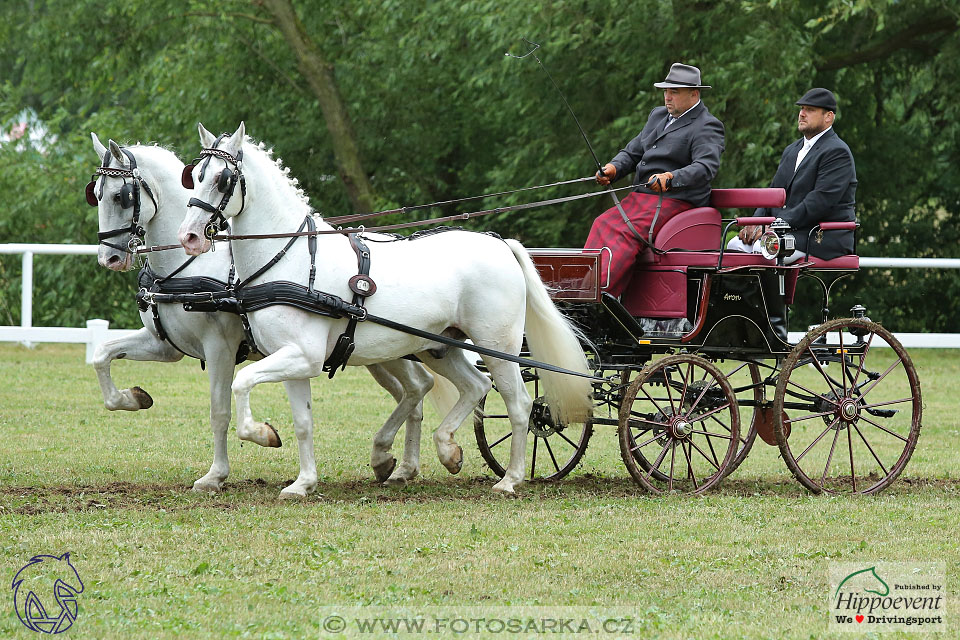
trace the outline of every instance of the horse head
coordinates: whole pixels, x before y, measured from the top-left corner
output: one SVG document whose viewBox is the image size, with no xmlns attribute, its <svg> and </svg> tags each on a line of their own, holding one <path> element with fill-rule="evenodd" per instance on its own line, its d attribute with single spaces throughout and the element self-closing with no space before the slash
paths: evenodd
<svg viewBox="0 0 960 640">
<path fill-rule="evenodd" d="M 98 208 L 99 231 L 98 236 L 99 242 L 98 261 L 100 265 L 115 271 L 125 271 L 131 268 L 136 247 L 143 243 L 146 227 L 158 211 L 157 198 L 154 191 L 144 179 L 136 159 L 131 150 L 121 147 L 111 139 L 108 143 L 109 148 L 104 147 L 95 133 L 91 133 L 94 149 L 102 163 L 86 188 L 87 203 Z"/>
<path fill-rule="evenodd" d="M 188 212 L 180 227 L 178 238 L 189 255 L 198 255 L 210 250 L 213 237 L 222 229 L 228 218 L 238 215 L 243 209 L 246 197 L 246 186 L 242 171 L 243 153 L 242 149 L 245 137 L 245 126 L 242 121 L 234 133 L 215 136 L 198 123 L 198 129 L 202 146 L 200 157 L 184 169 L 182 180 L 185 187 L 194 189 L 196 195 L 188 202 Z M 239 197 L 234 197 L 239 184 Z"/>
</svg>

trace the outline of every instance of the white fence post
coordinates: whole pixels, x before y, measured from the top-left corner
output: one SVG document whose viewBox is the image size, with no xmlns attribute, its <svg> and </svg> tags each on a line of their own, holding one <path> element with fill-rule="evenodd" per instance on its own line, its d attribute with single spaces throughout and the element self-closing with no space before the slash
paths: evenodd
<svg viewBox="0 0 960 640">
<path fill-rule="evenodd" d="M 92 364 L 94 354 L 98 346 L 109 339 L 108 333 L 109 327 L 109 322 L 102 319 L 90 319 L 86 323 L 89 335 L 86 345 L 86 364 Z"/>
<path fill-rule="evenodd" d="M 33 251 L 25 251 L 22 255 L 22 281 L 21 304 L 21 328 L 28 331 L 32 326 L 32 300 L 33 278 Z M 20 343 L 29 348 L 32 347 L 32 343 L 26 340 Z"/>
</svg>

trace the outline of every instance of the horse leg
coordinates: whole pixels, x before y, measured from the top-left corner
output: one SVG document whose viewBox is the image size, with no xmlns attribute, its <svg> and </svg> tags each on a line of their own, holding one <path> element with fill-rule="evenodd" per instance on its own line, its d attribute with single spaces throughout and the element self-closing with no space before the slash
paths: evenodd
<svg viewBox="0 0 960 640">
<path fill-rule="evenodd" d="M 459 350 L 452 350 L 442 359 L 435 359 L 427 353 L 417 354 L 428 367 L 454 384 L 460 393 L 459 398 L 444 418 L 434 433 L 434 440 L 440 461 L 450 473 L 455 474 L 461 470 L 463 462 L 463 450 L 454 440 L 454 433 L 468 416 L 472 413 L 479 401 L 491 388 L 491 381 L 475 367 L 465 353 Z"/>
<path fill-rule="evenodd" d="M 490 357 L 483 358 L 495 381 L 499 392 L 504 401 L 512 427 L 511 449 L 509 462 L 503 477 L 493 488 L 495 492 L 511 495 L 515 495 L 515 488 L 523 482 L 525 470 L 525 453 L 528 427 L 532 401 L 523 382 L 519 366 L 514 363 Z"/>
<path fill-rule="evenodd" d="M 279 438 L 274 428 L 268 424 L 254 421 L 250 405 L 250 391 L 258 384 L 269 382 L 305 381 L 322 373 L 322 361 L 313 362 L 302 356 L 300 349 L 292 345 L 286 345 L 270 355 L 239 370 L 232 384 L 232 389 L 236 402 L 238 437 L 265 446 L 280 446 Z M 298 438 L 301 466 L 300 478 L 305 478 L 305 483 L 295 482 L 291 491 L 283 490 L 288 494 L 292 492 L 298 495 L 305 495 L 307 491 L 312 491 L 316 484 L 316 471 L 313 453 L 312 430 L 312 416 L 310 406 L 309 384 L 306 384 L 306 393 L 296 385 L 298 405 L 294 406 L 294 397 L 290 398 Z M 304 441 L 307 428 L 311 436 Z M 309 427 L 305 426 L 309 417 Z"/>
<path fill-rule="evenodd" d="M 231 383 L 235 366 L 235 357 L 227 345 L 223 344 L 209 349 L 205 348 L 204 353 L 214 355 L 207 359 L 210 395 L 210 421 L 214 442 L 214 460 L 207 474 L 193 484 L 193 491 L 216 492 L 220 490 L 223 482 L 229 474 L 229 463 L 227 451 L 227 437 L 231 414 Z"/>
<path fill-rule="evenodd" d="M 298 452 L 300 464 L 300 472 L 294 483 L 282 489 L 279 497 L 283 499 L 292 498 L 302 498 L 315 491 L 317 484 L 317 474 L 314 454 L 313 431 L 314 427 L 312 414 L 310 380 L 306 379 L 284 381 L 292 413 L 294 424 L 294 429 L 298 443 Z"/>
<path fill-rule="evenodd" d="M 96 349 L 93 364 L 101 389 L 105 407 L 112 411 L 119 410 L 134 411 L 150 408 L 153 404 L 153 400 L 149 394 L 139 387 L 120 390 L 114 384 L 110 371 L 112 362 L 117 359 L 127 359 L 141 361 L 176 362 L 184 356 L 167 343 L 160 340 L 144 327 L 129 336 L 105 342 Z"/>
<path fill-rule="evenodd" d="M 423 398 L 433 385 L 433 378 L 421 365 L 408 360 L 400 359 L 368 367 L 376 380 L 394 396 L 398 403 L 396 407 L 375 437 L 371 457 L 371 464 L 378 480 L 388 485 L 404 485 L 419 474 L 420 433 L 423 415 Z M 401 423 L 406 417 L 406 427 L 403 460 L 395 469 L 396 461 L 390 451 Z"/>
</svg>

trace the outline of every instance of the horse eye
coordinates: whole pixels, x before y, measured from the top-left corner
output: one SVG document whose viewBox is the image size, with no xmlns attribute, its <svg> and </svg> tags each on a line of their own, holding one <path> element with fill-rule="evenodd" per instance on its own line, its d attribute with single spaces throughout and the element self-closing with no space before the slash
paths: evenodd
<svg viewBox="0 0 960 640">
<path fill-rule="evenodd" d="M 115 192 L 113 196 L 113 201 L 117 203 L 119 203 L 121 201 L 121 197 L 119 192 Z"/>
</svg>

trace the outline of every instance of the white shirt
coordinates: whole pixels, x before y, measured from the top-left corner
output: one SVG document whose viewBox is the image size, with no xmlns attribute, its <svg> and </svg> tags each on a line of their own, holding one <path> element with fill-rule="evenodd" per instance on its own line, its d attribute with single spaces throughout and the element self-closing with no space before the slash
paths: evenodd
<svg viewBox="0 0 960 640">
<path fill-rule="evenodd" d="M 806 156 L 814 144 L 828 131 L 833 127 L 831 126 L 811 138 L 804 140 L 803 148 L 799 151 L 795 166 L 795 172 L 802 161 Z"/>
<path fill-rule="evenodd" d="M 675 117 L 671 115 L 667 123 L 664 128 L 665 130 L 671 126 L 674 122 L 688 113 L 702 102 L 699 99 L 698 102 L 683 113 L 679 116 Z"/>
</svg>

